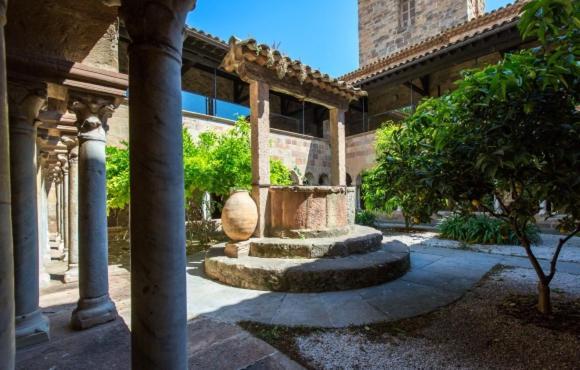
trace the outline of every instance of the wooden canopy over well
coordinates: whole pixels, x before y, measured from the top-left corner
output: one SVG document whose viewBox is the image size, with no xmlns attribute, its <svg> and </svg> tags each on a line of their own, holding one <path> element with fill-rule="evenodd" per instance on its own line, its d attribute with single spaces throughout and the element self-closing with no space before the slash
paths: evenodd
<svg viewBox="0 0 580 370">
<path fill-rule="evenodd" d="M 347 83 L 331 77 L 302 63 L 297 60 L 293 60 L 264 44 L 258 44 L 253 38 L 241 41 L 232 36 L 229 41 L 230 48 L 221 65 L 227 72 L 235 73 L 245 82 L 260 81 L 267 83 L 272 90 L 286 94 L 330 108 L 337 108 L 346 109 L 351 101 L 358 100 L 361 96 L 366 96 L 366 92 Z"/>
</svg>

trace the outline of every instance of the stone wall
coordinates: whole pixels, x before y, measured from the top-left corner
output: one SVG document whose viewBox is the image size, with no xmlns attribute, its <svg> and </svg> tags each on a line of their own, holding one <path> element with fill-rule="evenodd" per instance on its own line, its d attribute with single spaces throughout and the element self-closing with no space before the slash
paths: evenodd
<svg viewBox="0 0 580 370">
<path fill-rule="evenodd" d="M 479 68 L 495 63 L 501 59 L 501 55 L 498 51 L 460 64 L 457 64 L 446 69 L 435 72 L 430 76 L 430 87 L 431 85 L 430 94 L 432 96 L 436 96 L 445 94 L 456 89 L 455 82 L 461 79 L 461 71 L 468 69 Z"/>
<path fill-rule="evenodd" d="M 123 141 L 129 141 L 129 108 L 127 104 L 123 103 L 116 109 L 112 117 L 108 119 L 107 124 L 108 122 L 109 129 L 107 133 L 107 145 L 117 146 L 121 146 Z"/>
<path fill-rule="evenodd" d="M 483 14 L 485 4 L 484 0 L 358 0 L 359 26 L 359 65 L 363 66 L 433 36 L 448 28 Z M 400 13 L 401 1 L 408 1 L 414 9 L 412 13 L 412 23 L 403 28 Z"/>
<path fill-rule="evenodd" d="M 270 144 L 271 156 L 282 161 L 291 170 L 297 167 L 303 176 L 308 172 L 312 174 L 314 179 L 318 179 L 323 174 L 330 175 L 330 148 L 328 140 L 272 129 L 270 137 Z M 188 112 L 184 112 L 183 123 L 193 138 L 196 138 L 202 132 L 213 130 L 218 132 L 222 132 L 231 128 L 234 122 L 230 120 Z"/>
<path fill-rule="evenodd" d="M 297 167 L 303 176 L 310 172 L 316 181 L 323 174 L 330 176 L 330 149 L 328 137 L 320 138 L 272 129 L 270 138 L 271 148 L 271 156 L 280 160 L 291 170 Z M 183 111 L 183 123 L 194 139 L 198 137 L 199 133 L 211 130 L 222 132 L 233 127 L 234 121 L 192 112 Z M 128 141 L 129 135 L 129 108 L 127 104 L 122 104 L 108 121 L 109 125 L 107 140 L 108 145 L 120 146 L 123 141 Z"/>
<path fill-rule="evenodd" d="M 357 177 L 359 175 L 365 170 L 372 167 L 375 163 L 376 157 L 375 147 L 376 131 L 371 131 L 365 133 L 349 136 L 346 139 L 346 166 L 347 174 L 350 175 L 353 181 L 353 186 L 356 185 Z"/>
</svg>

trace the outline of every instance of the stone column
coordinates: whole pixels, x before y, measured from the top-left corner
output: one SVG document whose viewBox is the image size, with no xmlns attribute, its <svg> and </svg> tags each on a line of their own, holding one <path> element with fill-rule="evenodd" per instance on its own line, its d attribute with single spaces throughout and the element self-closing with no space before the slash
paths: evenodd
<svg viewBox="0 0 580 370">
<path fill-rule="evenodd" d="M 16 340 L 17 348 L 49 340 L 49 333 L 48 320 L 41 312 L 39 308 L 39 262 L 36 184 L 36 118 L 41 107 L 45 100 L 45 92 L 39 87 L 32 87 L 14 84 L 10 84 L 9 89 L 11 190 L 12 194 L 12 217 L 14 245 Z"/>
<path fill-rule="evenodd" d="M 65 272 L 64 279 L 66 283 L 78 281 L 78 246 L 79 240 L 78 235 L 78 140 L 69 137 L 65 137 L 65 141 L 69 149 L 68 158 L 69 171 L 68 180 L 68 253 L 68 270 Z"/>
<path fill-rule="evenodd" d="M 60 220 L 60 239 L 61 241 L 59 247 L 62 252 L 62 256 L 66 258 L 66 238 L 65 215 L 65 189 L 64 172 L 64 168 L 63 163 L 61 163 L 60 182 L 59 190 L 60 190 L 59 194 L 60 198 L 59 210 Z"/>
<path fill-rule="evenodd" d="M 69 245 L 68 231 L 69 225 L 68 213 L 69 199 L 69 171 L 68 154 L 59 154 L 58 159 L 61 164 L 62 175 L 61 196 L 61 211 L 62 227 L 61 231 L 63 243 L 63 248 L 64 254 L 68 259 Z"/>
<path fill-rule="evenodd" d="M 114 107 L 109 99 L 91 96 L 74 96 L 71 107 L 77 117 L 78 136 L 79 142 L 78 188 L 79 274 L 79 294 L 80 298 L 72 315 L 71 322 L 72 328 L 80 330 L 85 329 L 114 320 L 117 316 L 116 308 L 109 296 L 108 289 L 108 248 L 106 202 L 106 170 L 105 165 L 106 123 L 113 111 Z"/>
<path fill-rule="evenodd" d="M 37 158 L 37 179 L 36 183 L 37 187 L 37 203 L 38 225 L 38 239 L 39 261 L 39 281 L 41 287 L 47 285 L 50 280 L 50 275 L 46 272 L 45 263 L 50 261 L 50 255 L 47 251 L 46 245 L 48 244 L 48 230 L 44 227 L 47 223 L 47 209 L 45 191 L 45 174 L 44 167 L 48 156 L 47 153 L 39 151 Z"/>
<path fill-rule="evenodd" d="M 269 139 L 270 129 L 269 84 L 259 81 L 252 81 L 249 88 L 251 115 L 251 140 L 252 162 L 252 196 L 258 208 L 258 224 L 254 236 L 259 237 L 266 236 L 269 214 L 270 161 Z"/>
<path fill-rule="evenodd" d="M 52 176 L 50 173 L 49 166 L 45 166 L 43 169 L 43 187 L 41 195 L 42 195 L 43 208 L 45 213 L 44 224 L 44 228 L 46 235 L 46 242 L 44 246 L 45 263 L 47 264 L 52 260 L 50 243 L 51 235 L 49 225 L 49 197 L 50 189 L 52 185 Z"/>
<path fill-rule="evenodd" d="M 345 110 L 337 108 L 329 109 L 330 140 L 331 152 L 331 186 L 346 186 L 346 157 L 345 134 L 345 129 L 344 125 L 345 119 Z"/>
<path fill-rule="evenodd" d="M 136 0 L 123 0 L 121 10 L 131 41 L 129 48 L 130 118 L 131 201 L 130 206 L 131 257 L 132 369 L 187 369 L 187 327 L 184 188 L 182 142 L 181 81 L 182 43 L 186 16 L 195 4 L 194 0 L 173 1 L 167 0 L 152 0 L 147 2 Z"/>
<path fill-rule="evenodd" d="M 50 250 L 55 249 L 55 245 L 53 243 L 58 243 L 58 234 L 57 201 L 57 184 L 58 180 L 56 175 L 55 164 L 54 162 L 50 163 L 47 171 L 49 180 L 47 190 L 48 217 L 49 221 L 49 234 Z"/>
<path fill-rule="evenodd" d="M 54 173 L 55 200 L 56 200 L 55 208 L 56 218 L 56 234 L 55 241 L 57 244 L 57 250 L 60 245 L 62 232 L 61 229 L 61 223 L 60 221 L 61 217 L 60 206 L 61 202 L 60 197 L 61 192 L 60 189 L 61 185 L 60 176 L 60 163 L 57 163 L 53 169 Z"/>
<path fill-rule="evenodd" d="M 14 329 L 15 321 L 14 306 L 14 266 L 11 209 L 9 134 L 6 77 L 5 48 L 4 27 L 6 23 L 6 10 L 7 0 L 0 0 L 0 221 L 0 340 L 0 356 L 6 369 L 15 369 L 15 333 Z"/>
</svg>

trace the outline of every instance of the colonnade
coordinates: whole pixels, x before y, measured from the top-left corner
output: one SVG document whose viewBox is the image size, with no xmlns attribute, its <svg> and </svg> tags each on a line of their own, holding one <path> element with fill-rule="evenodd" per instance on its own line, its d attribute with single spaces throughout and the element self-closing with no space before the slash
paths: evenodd
<svg viewBox="0 0 580 370">
<path fill-rule="evenodd" d="M 69 268 L 64 278 L 68 282 L 79 279 L 79 300 L 70 320 L 73 328 L 83 330 L 116 319 L 116 307 L 109 296 L 108 285 L 105 154 L 107 121 L 118 103 L 117 97 L 85 89 L 68 88 L 67 108 L 76 115 L 77 134 L 61 136 L 59 145 L 49 153 L 37 146 L 37 128 L 41 123 L 39 113 L 47 108 L 47 81 L 31 81 L 10 75 L 7 83 L 4 29 L 6 22 L 6 0 L 0 0 L 0 356 L 3 368 L 14 369 L 16 348 L 50 340 L 50 322 L 39 307 L 39 288 L 48 277 L 43 267 L 51 243 L 65 253 Z M 181 74 L 182 34 L 187 13 L 194 8 L 195 0 L 102 1 L 109 6 L 118 6 L 131 39 L 129 50 L 130 60 L 131 215 L 132 295 L 132 367 L 140 369 L 186 369 L 187 365 L 184 204 L 181 123 Z M 49 197 L 53 193 L 56 199 L 54 234 L 49 233 Z"/>
</svg>

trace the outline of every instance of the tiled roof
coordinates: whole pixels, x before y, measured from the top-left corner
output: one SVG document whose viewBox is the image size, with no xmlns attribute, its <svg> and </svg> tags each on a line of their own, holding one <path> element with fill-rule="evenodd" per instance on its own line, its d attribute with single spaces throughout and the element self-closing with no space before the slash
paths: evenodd
<svg viewBox="0 0 580 370">
<path fill-rule="evenodd" d="M 519 19 L 521 9 L 527 0 L 519 0 L 514 3 L 447 29 L 440 33 L 421 42 L 364 66 L 341 77 L 341 79 L 353 84 L 358 84 L 371 79 L 376 76 L 396 67 L 406 64 L 415 60 L 451 46 L 507 24 L 514 22 Z"/>
<path fill-rule="evenodd" d="M 185 25 L 185 34 L 188 36 L 194 37 L 203 41 L 211 43 L 215 46 L 221 47 L 227 50 L 228 46 L 227 42 L 211 34 L 201 30 Z"/>
<path fill-rule="evenodd" d="M 366 92 L 358 88 L 354 87 L 349 83 L 332 77 L 297 60 L 295 60 L 283 55 L 278 51 L 264 44 L 259 44 L 253 39 L 249 39 L 241 41 L 233 37 L 229 40 L 230 50 L 222 64 L 230 69 L 234 69 L 237 64 L 244 62 L 249 62 L 260 66 L 274 72 L 279 80 L 288 79 L 296 79 L 302 85 L 311 85 L 320 90 L 351 100 L 357 100 L 362 96 L 366 96 Z"/>
</svg>

